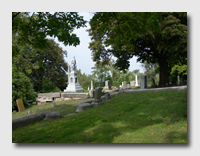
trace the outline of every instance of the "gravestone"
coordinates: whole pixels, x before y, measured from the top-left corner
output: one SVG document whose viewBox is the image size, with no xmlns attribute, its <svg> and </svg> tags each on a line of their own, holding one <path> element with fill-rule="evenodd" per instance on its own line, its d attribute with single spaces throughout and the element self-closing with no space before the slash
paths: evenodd
<svg viewBox="0 0 200 156">
<path fill-rule="evenodd" d="M 123 83 L 122 81 L 122 88 L 126 88 L 127 86 L 127 84 L 125 80 Z"/>
<path fill-rule="evenodd" d="M 177 84 L 179 87 L 180 83 L 180 76 L 177 76 Z"/>
<path fill-rule="evenodd" d="M 93 85 L 93 81 L 91 81 L 91 90 L 94 90 Z"/>
<path fill-rule="evenodd" d="M 137 75 L 135 75 L 135 79 L 136 81 L 135 86 L 139 86 L 138 83 Z"/>
<path fill-rule="evenodd" d="M 94 90 L 90 90 L 89 93 L 89 97 L 94 98 L 95 92 Z"/>
<path fill-rule="evenodd" d="M 104 104 L 103 103 L 101 98 L 101 94 L 102 88 L 100 87 L 96 87 L 95 89 L 95 93 L 93 102 L 91 103 L 92 107 L 96 107 L 96 106 Z"/>
<path fill-rule="evenodd" d="M 147 76 L 146 75 L 142 75 L 141 78 L 141 83 L 140 88 L 143 89 L 147 88 Z"/>
<path fill-rule="evenodd" d="M 134 87 L 135 85 L 135 81 L 131 81 L 130 84 L 131 87 Z"/>
<path fill-rule="evenodd" d="M 151 87 L 156 87 L 155 81 L 152 77 L 151 80 Z"/>
<path fill-rule="evenodd" d="M 111 97 L 109 93 L 106 93 L 105 96 L 106 101 L 107 100 L 111 99 Z"/>
<path fill-rule="evenodd" d="M 22 99 L 17 99 L 16 101 L 18 109 L 19 112 L 25 110 L 24 105 Z"/>
<path fill-rule="evenodd" d="M 69 65 L 68 67 L 68 87 L 63 91 L 66 92 L 75 92 L 84 91 L 84 89 L 79 85 L 78 80 L 76 69 L 77 69 L 76 65 L 76 61 L 74 56 L 71 62 L 71 70 Z"/>
<path fill-rule="evenodd" d="M 110 82 L 108 79 L 106 82 L 105 80 L 105 85 L 104 89 L 106 90 L 110 90 L 111 89 Z"/>
<path fill-rule="evenodd" d="M 52 107 L 55 107 L 56 105 L 56 104 L 54 100 L 54 98 L 52 98 Z"/>
<path fill-rule="evenodd" d="M 43 110 L 42 106 L 41 108 L 40 106 L 39 110 Z"/>
<path fill-rule="evenodd" d="M 91 109 L 92 107 L 93 106 L 89 103 L 81 103 L 77 104 L 76 114 L 77 113 L 78 113 L 82 112 L 87 109 Z"/>
</svg>

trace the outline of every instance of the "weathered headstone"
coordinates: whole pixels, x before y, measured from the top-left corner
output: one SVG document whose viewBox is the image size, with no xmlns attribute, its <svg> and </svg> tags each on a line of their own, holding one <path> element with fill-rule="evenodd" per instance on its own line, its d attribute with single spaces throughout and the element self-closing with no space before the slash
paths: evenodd
<svg viewBox="0 0 200 156">
<path fill-rule="evenodd" d="M 135 81 L 130 81 L 130 86 L 133 87 L 135 86 Z"/>
<path fill-rule="evenodd" d="M 16 101 L 18 109 L 19 112 L 25 110 L 24 105 L 22 99 L 17 99 Z"/>
<path fill-rule="evenodd" d="M 92 107 L 95 107 L 99 105 L 103 104 L 101 97 L 101 93 L 102 89 L 101 87 L 96 87 L 95 90 L 95 94 L 93 102 L 91 103 Z"/>
<path fill-rule="evenodd" d="M 57 106 L 56 105 L 55 100 L 54 102 L 54 98 L 53 97 L 52 106 L 53 107 Z"/>
<path fill-rule="evenodd" d="M 125 80 L 123 83 L 122 81 L 122 87 L 125 88 L 127 87 L 127 84 Z"/>
<path fill-rule="evenodd" d="M 141 78 L 141 83 L 140 88 L 143 89 L 147 88 L 147 76 L 146 75 L 142 75 Z"/>
<path fill-rule="evenodd" d="M 106 93 L 105 96 L 106 101 L 107 100 L 111 99 L 111 97 L 109 93 Z"/>
<path fill-rule="evenodd" d="M 108 79 L 106 82 L 105 80 L 105 85 L 104 89 L 106 90 L 110 90 L 111 88 L 110 81 Z"/>
<path fill-rule="evenodd" d="M 152 77 L 151 80 L 151 87 L 156 87 L 155 81 Z"/>
<path fill-rule="evenodd" d="M 32 111 L 30 110 L 29 109 L 28 114 L 32 114 Z"/>
<path fill-rule="evenodd" d="M 136 81 L 135 86 L 139 86 L 138 83 L 137 75 L 135 75 L 135 79 Z"/>
<path fill-rule="evenodd" d="M 40 106 L 39 110 L 43 110 L 42 106 L 41 108 Z"/>
<path fill-rule="evenodd" d="M 177 76 L 177 84 L 179 87 L 180 83 L 180 76 Z"/>
<path fill-rule="evenodd" d="M 87 109 L 91 109 L 92 107 L 93 106 L 89 103 L 81 103 L 77 104 L 76 114 L 77 113 L 78 113 L 82 112 Z"/>
</svg>

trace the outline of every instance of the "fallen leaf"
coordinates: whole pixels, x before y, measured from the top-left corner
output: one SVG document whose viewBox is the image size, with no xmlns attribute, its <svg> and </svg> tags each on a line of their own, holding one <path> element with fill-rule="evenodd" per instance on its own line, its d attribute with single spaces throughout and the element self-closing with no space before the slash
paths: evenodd
<svg viewBox="0 0 200 156">
<path fill-rule="evenodd" d="M 182 142 L 185 142 L 183 139 Z"/>
<path fill-rule="evenodd" d="M 52 140 L 47 141 L 50 143 L 52 143 Z"/>
<path fill-rule="evenodd" d="M 29 128 L 31 126 L 29 125 L 24 128 Z"/>
<path fill-rule="evenodd" d="M 81 135 L 85 137 L 85 134 L 83 134 Z"/>
<path fill-rule="evenodd" d="M 155 133 L 153 132 L 150 134 L 153 135 Z"/>
<path fill-rule="evenodd" d="M 91 123 L 91 120 L 90 121 Z"/>
<path fill-rule="evenodd" d="M 187 124 L 184 125 L 187 127 Z"/>
<path fill-rule="evenodd" d="M 116 139 L 116 137 L 113 138 Z"/>
<path fill-rule="evenodd" d="M 105 143 L 103 141 L 100 143 Z"/>
<path fill-rule="evenodd" d="M 100 129 L 102 129 L 102 126 L 100 126 Z"/>
<path fill-rule="evenodd" d="M 171 126 L 168 127 L 171 128 Z"/>
</svg>

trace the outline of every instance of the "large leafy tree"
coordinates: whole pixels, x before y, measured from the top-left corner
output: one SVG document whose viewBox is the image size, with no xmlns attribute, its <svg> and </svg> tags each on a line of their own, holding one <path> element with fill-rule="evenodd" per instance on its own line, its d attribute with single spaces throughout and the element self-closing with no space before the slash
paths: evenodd
<svg viewBox="0 0 200 156">
<path fill-rule="evenodd" d="M 80 42 L 79 38 L 72 32 L 76 28 L 84 27 L 86 22 L 84 21 L 82 16 L 80 16 L 75 12 L 57 12 L 53 13 L 45 12 L 13 12 L 12 15 L 12 93 L 12 97 L 13 109 L 17 107 L 15 102 L 17 98 L 22 98 L 27 107 L 27 100 L 32 100 L 36 96 L 36 92 L 43 91 L 48 91 L 56 88 L 56 85 L 61 91 L 66 87 L 67 79 L 66 73 L 67 69 L 67 64 L 64 60 L 64 56 L 66 56 L 66 51 L 64 51 L 52 40 L 45 39 L 49 36 L 52 37 L 57 37 L 59 41 L 63 42 L 65 46 L 66 45 L 77 46 Z"/>
<path fill-rule="evenodd" d="M 48 36 L 53 37 L 57 37 L 60 42 L 63 42 L 64 45 L 70 45 L 75 46 L 79 44 L 80 42 L 79 38 L 72 31 L 76 28 L 84 27 L 86 22 L 86 21 L 83 20 L 83 17 L 78 15 L 78 13 L 74 12 L 57 12 L 53 13 L 45 12 L 34 12 L 30 13 L 26 12 L 13 12 L 12 15 L 12 30 L 15 35 L 18 36 L 18 44 L 21 44 L 28 43 L 35 47 L 44 48 L 47 44 L 46 39 L 44 39 Z"/>
<path fill-rule="evenodd" d="M 130 64 L 128 60 L 134 56 L 138 56 L 138 61 L 142 62 L 146 61 L 149 63 L 158 63 L 159 67 L 159 85 L 164 86 L 168 83 L 168 79 L 171 67 L 177 63 L 177 60 L 183 62 L 187 56 L 187 13 L 149 13 L 147 12 L 143 13 L 137 12 L 138 13 L 127 12 L 123 13 L 119 12 L 106 12 L 102 13 L 95 13 L 93 17 L 90 22 L 91 28 L 88 30 L 91 37 L 92 41 L 89 46 L 92 51 L 94 61 L 100 60 L 107 64 L 110 60 L 113 55 L 118 58 L 115 65 L 119 70 L 123 70 L 128 69 Z"/>
</svg>

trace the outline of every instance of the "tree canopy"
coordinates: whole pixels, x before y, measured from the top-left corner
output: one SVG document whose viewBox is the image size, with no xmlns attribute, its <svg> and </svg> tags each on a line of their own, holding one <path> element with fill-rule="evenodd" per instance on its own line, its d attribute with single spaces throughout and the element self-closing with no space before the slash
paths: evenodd
<svg viewBox="0 0 200 156">
<path fill-rule="evenodd" d="M 46 40 L 44 39 L 48 36 L 53 37 L 57 37 L 59 42 L 63 42 L 64 46 L 68 45 L 77 46 L 80 42 L 79 38 L 73 32 L 74 29 L 86 26 L 86 21 L 84 21 L 82 16 L 79 16 L 77 12 L 57 12 L 53 13 L 45 12 L 34 12 L 30 13 L 26 12 L 12 12 L 12 31 L 17 37 L 18 35 L 18 43 L 21 44 L 28 43 L 35 47 L 44 48 L 47 44 Z"/>
<path fill-rule="evenodd" d="M 62 50 L 62 49 L 55 41 L 51 39 L 47 39 L 48 36 L 53 37 L 57 37 L 59 41 L 63 42 L 64 46 L 68 45 L 77 46 L 80 42 L 79 38 L 72 32 L 76 28 L 84 27 L 86 22 L 84 21 L 82 16 L 80 16 L 75 12 L 57 12 L 53 13 L 45 12 L 13 12 L 12 15 L 12 108 L 17 110 L 16 103 L 16 99 L 22 99 L 26 107 L 28 107 L 27 100 L 34 100 L 38 92 L 46 92 L 62 90 L 66 88 L 67 82 L 67 69 L 68 64 L 65 62 L 64 57 L 67 56 L 67 52 Z"/>
<path fill-rule="evenodd" d="M 165 86 L 168 82 L 168 78 L 170 71 L 173 66 L 179 62 L 183 64 L 186 63 L 184 58 L 187 58 L 187 13 L 179 12 L 180 13 L 160 12 L 161 13 L 151 12 L 153 13 L 145 12 L 99 12 L 94 14 L 94 15 L 90 22 L 91 27 L 88 31 L 91 37 L 92 41 L 88 47 L 92 50 L 93 60 L 96 61 L 101 61 L 105 64 L 108 64 L 112 57 L 113 56 L 118 57 L 115 66 L 120 70 L 124 70 L 129 68 L 130 64 L 129 60 L 134 56 L 138 57 L 138 61 L 143 62 L 147 61 L 149 63 L 157 63 L 159 66 L 159 71 L 160 79 L 159 86 Z"/>
</svg>

